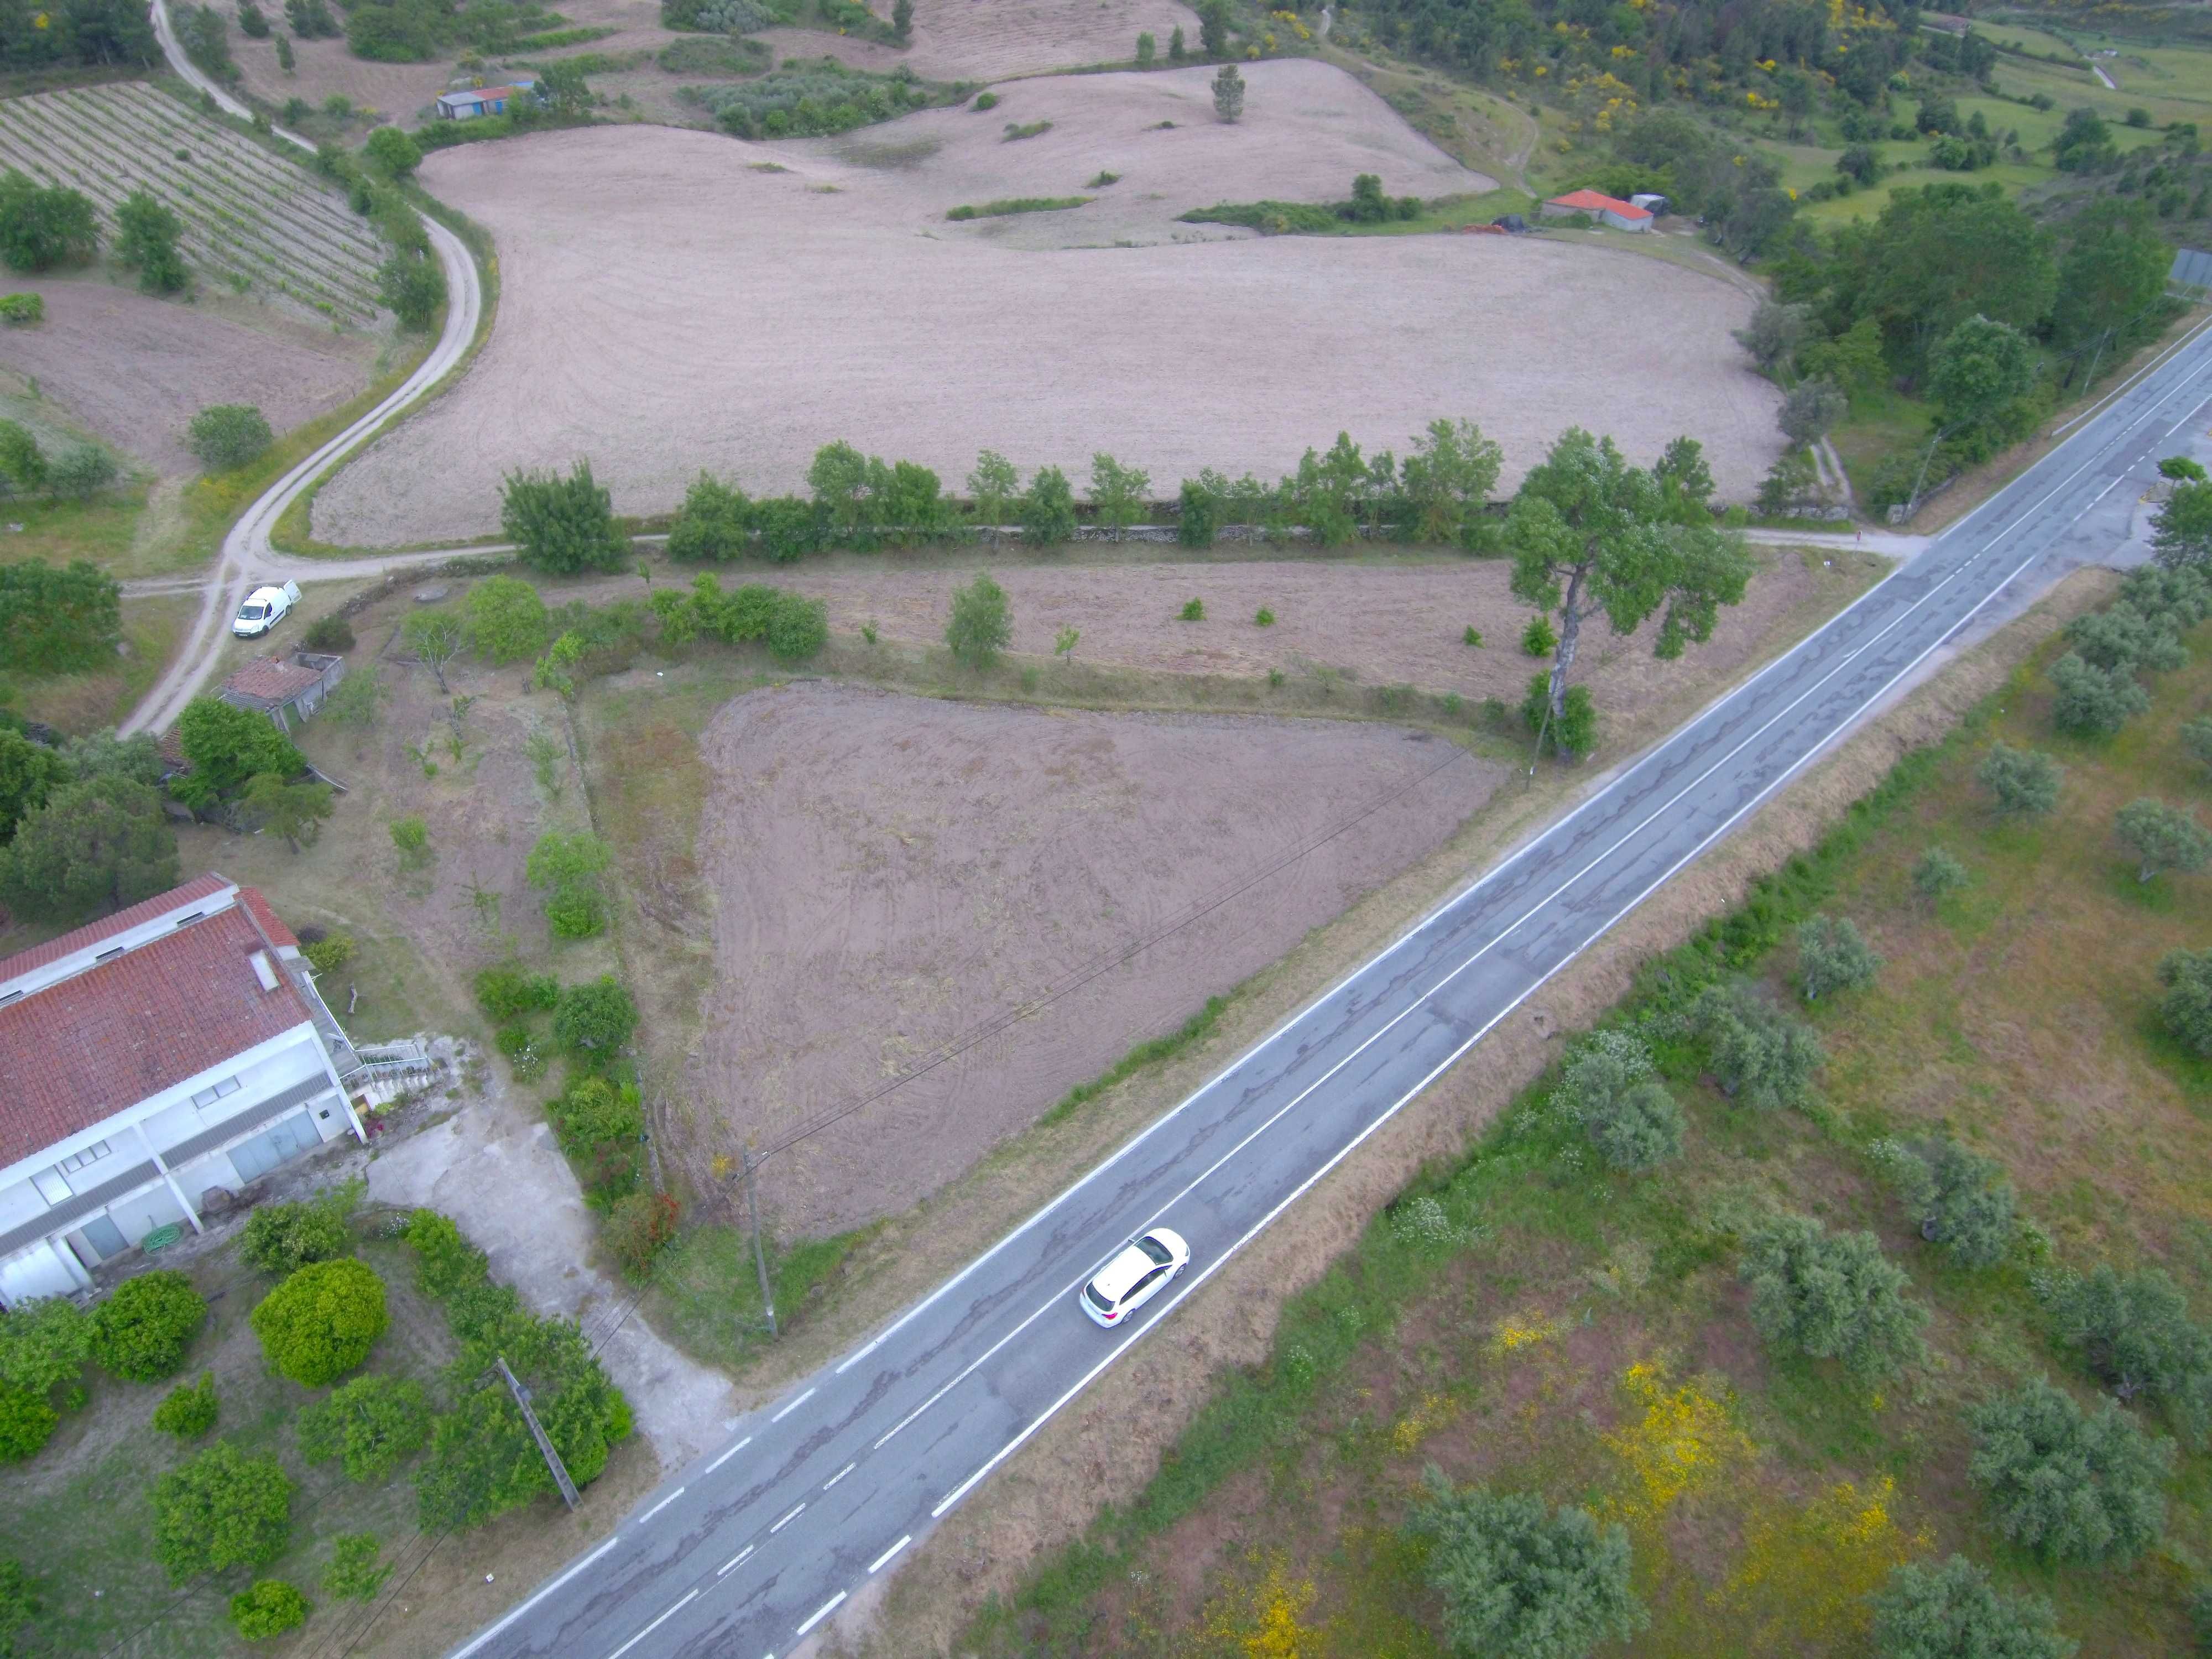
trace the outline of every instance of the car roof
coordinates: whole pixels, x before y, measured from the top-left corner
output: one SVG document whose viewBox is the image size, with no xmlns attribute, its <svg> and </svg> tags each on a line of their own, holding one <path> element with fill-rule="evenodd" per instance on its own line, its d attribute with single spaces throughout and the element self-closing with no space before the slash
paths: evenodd
<svg viewBox="0 0 2212 1659">
<path fill-rule="evenodd" d="M 282 602 L 283 596 L 281 588 L 272 586 L 264 586 L 254 590 L 248 595 L 246 603 L 256 603 L 270 604 Z"/>
<path fill-rule="evenodd" d="M 1097 1274 L 1092 1283 L 1110 1300 L 1119 1301 L 1155 1264 L 1134 1243 L 1126 1247 Z"/>
</svg>

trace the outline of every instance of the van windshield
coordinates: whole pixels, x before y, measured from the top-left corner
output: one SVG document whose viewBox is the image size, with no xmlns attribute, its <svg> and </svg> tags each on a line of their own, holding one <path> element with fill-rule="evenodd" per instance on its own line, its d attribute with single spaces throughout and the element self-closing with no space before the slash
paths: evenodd
<svg viewBox="0 0 2212 1659">
<path fill-rule="evenodd" d="M 242 607 L 240 615 L 241 619 L 250 621 L 260 619 L 265 614 L 265 607 L 258 604 L 247 604 Z"/>
</svg>

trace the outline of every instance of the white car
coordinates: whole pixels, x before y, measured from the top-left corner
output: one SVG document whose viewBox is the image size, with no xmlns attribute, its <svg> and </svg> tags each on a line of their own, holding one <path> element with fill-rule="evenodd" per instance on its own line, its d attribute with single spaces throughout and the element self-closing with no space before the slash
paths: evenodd
<svg viewBox="0 0 2212 1659">
<path fill-rule="evenodd" d="M 1189 1246 L 1176 1232 L 1157 1227 L 1134 1238 L 1085 1285 L 1078 1298 L 1085 1312 L 1100 1327 L 1116 1327 L 1165 1287 L 1190 1261 Z"/>
<path fill-rule="evenodd" d="M 238 637 L 252 637 L 266 633 L 297 603 L 301 594 L 295 582 L 287 581 L 282 587 L 263 586 L 250 593 L 233 622 L 233 633 Z"/>
</svg>

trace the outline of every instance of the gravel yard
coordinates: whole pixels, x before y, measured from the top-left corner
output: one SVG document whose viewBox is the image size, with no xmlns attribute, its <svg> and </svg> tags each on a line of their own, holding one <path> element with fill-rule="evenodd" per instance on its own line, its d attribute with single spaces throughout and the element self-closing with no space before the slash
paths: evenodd
<svg viewBox="0 0 2212 1659">
<path fill-rule="evenodd" d="M 758 491 L 799 489 L 813 451 L 833 438 L 932 466 L 956 489 L 984 447 L 1084 478 L 1095 450 L 1151 471 L 1157 495 L 1205 466 L 1274 476 L 1343 429 L 1370 447 L 1398 447 L 1439 414 L 1473 417 L 1506 447 L 1508 486 L 1571 423 L 1610 432 L 1632 458 L 1648 462 L 1680 432 L 1703 439 L 1724 499 L 1745 498 L 1778 450 L 1774 391 L 1729 337 L 1753 302 L 1724 283 L 1583 236 L 1208 239 L 1195 245 L 1015 249 L 927 215 L 1050 182 L 1065 192 L 1123 156 L 1105 142 L 1081 155 L 965 137 L 1031 94 L 1021 87 L 1000 112 L 930 111 L 838 140 L 754 145 L 708 134 L 644 126 L 566 132 L 436 154 L 422 168 L 428 186 L 489 228 L 501 248 L 501 312 L 490 343 L 460 386 L 380 442 L 318 495 L 314 533 L 343 545 L 395 545 L 495 532 L 501 474 L 589 458 L 623 513 L 667 511 L 702 466 Z M 1393 142 L 1409 160 L 1420 143 L 1388 107 L 1334 71 L 1297 62 L 1255 64 L 1247 123 L 1142 131 L 1164 88 L 1205 74 L 1091 77 L 1049 90 L 1085 121 L 1120 82 L 1130 103 L 1117 144 L 1158 143 L 1112 191 L 1147 193 L 1154 236 L 1170 235 L 1173 213 L 1215 200 L 1340 193 Z M 1341 85 L 1341 118 L 1297 115 L 1316 74 Z M 834 158 L 860 144 L 915 147 L 905 165 L 879 149 L 866 165 Z M 1054 222 L 1052 235 L 1086 237 L 1081 223 Z M 1078 222 L 1089 209 L 1032 218 Z"/>
</svg>

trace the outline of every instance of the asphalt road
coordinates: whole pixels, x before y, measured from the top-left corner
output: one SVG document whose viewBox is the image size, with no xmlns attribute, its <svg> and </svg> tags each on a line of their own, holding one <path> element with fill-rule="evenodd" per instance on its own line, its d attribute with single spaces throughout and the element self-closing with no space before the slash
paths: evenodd
<svg viewBox="0 0 2212 1659">
<path fill-rule="evenodd" d="M 2152 463 L 2174 449 L 2212 392 L 2212 332 L 2194 337 L 2120 393 L 2051 454 L 1805 642 L 1710 708 L 1294 1018 L 858 1352 L 810 1378 L 651 1498 L 611 1537 L 454 1654 L 454 1659 L 662 1659 L 662 1656 L 789 1656 L 1084 1388 L 1166 1321 L 1225 1261 L 1539 987 L 1743 817 L 1985 611 L 2016 599 L 2086 544 L 2114 547 Z M 1078 1287 L 1125 1239 L 1154 1222 L 1173 1226 L 1192 1243 L 1194 1266 L 1128 1329 L 1102 1332 L 1074 1304 Z"/>
</svg>

